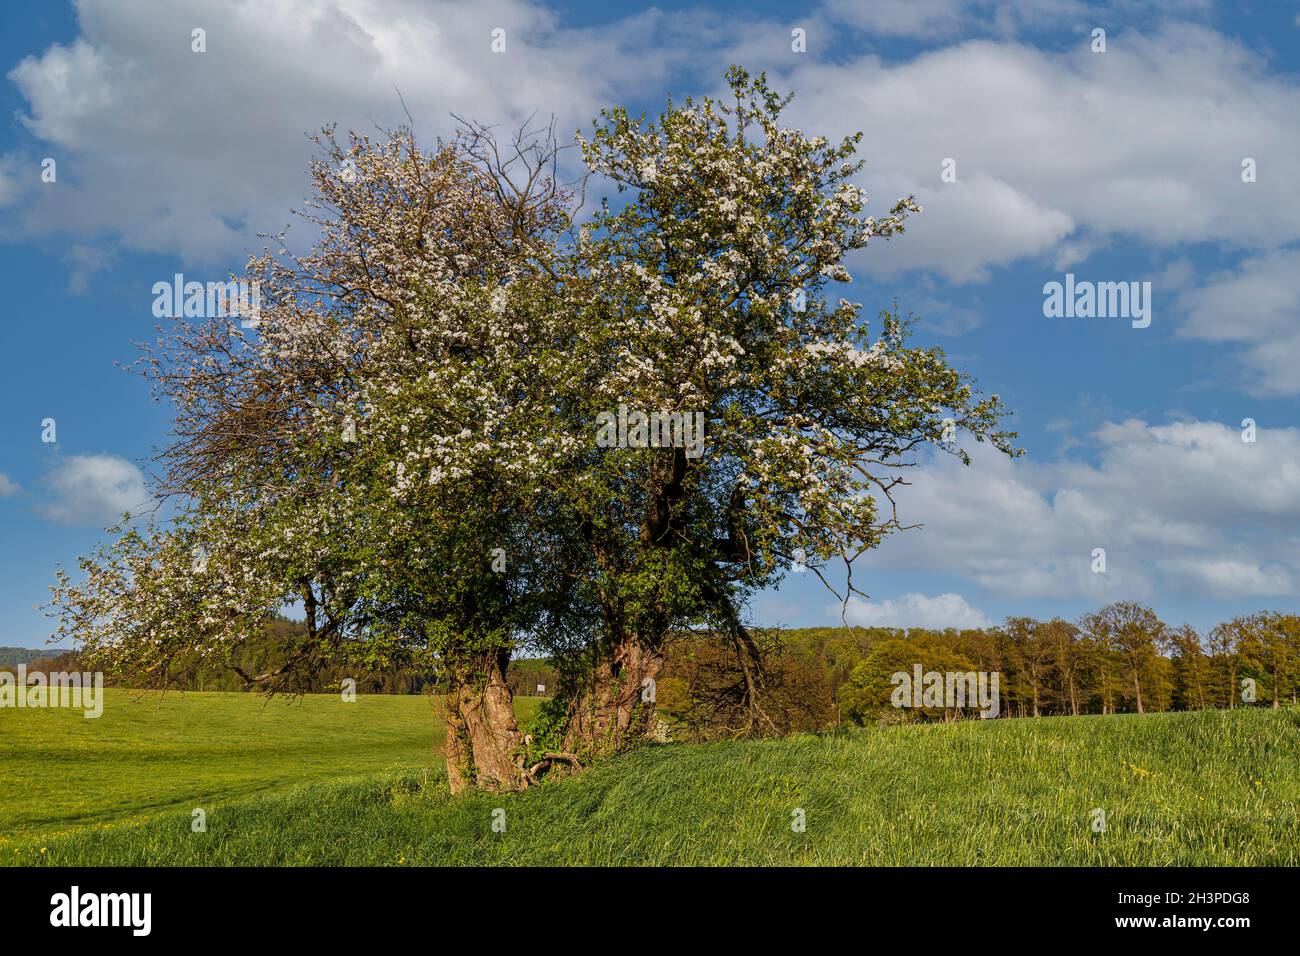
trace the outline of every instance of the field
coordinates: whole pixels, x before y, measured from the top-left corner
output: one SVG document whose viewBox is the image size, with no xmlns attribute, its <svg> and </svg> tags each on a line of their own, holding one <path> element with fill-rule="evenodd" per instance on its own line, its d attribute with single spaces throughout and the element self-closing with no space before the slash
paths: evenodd
<svg viewBox="0 0 1300 956">
<path fill-rule="evenodd" d="M 139 819 L 167 810 L 190 810 L 241 798 L 266 795 L 307 783 L 379 772 L 439 767 L 444 723 L 438 703 L 425 696 L 361 696 L 346 705 L 338 694 L 272 699 L 241 693 L 172 693 L 165 695 L 109 688 L 102 718 L 86 719 L 78 709 L 0 709 L 0 849 L 30 837 L 51 838 L 60 832 Z M 523 697 L 520 708 L 531 709 L 536 701 Z"/>
<path fill-rule="evenodd" d="M 5 772 L 0 807 L 0 862 L 15 864 L 242 865 L 652 864 L 1081 865 L 1298 865 L 1300 853 L 1300 711 L 1260 709 L 868 728 L 778 740 L 648 748 L 518 795 L 451 798 L 433 752 L 437 705 L 422 697 L 360 697 L 354 706 L 325 695 L 290 704 L 237 694 L 189 694 L 163 699 L 116 693 L 98 722 L 69 711 L 0 711 L 0 756 Z M 207 833 L 190 832 L 193 807 L 207 809 Z"/>
</svg>

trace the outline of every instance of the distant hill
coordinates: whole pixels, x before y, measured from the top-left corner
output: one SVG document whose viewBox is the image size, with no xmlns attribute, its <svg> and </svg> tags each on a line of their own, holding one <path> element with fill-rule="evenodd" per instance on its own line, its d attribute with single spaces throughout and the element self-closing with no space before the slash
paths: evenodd
<svg viewBox="0 0 1300 956">
<path fill-rule="evenodd" d="M 51 657 L 60 652 L 56 649 L 9 647 L 0 647 L 0 667 L 12 667 L 45 657 Z"/>
</svg>

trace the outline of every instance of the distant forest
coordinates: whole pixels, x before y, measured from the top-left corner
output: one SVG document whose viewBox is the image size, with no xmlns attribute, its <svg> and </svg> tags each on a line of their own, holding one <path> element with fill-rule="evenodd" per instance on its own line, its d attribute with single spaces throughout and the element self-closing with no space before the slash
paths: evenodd
<svg viewBox="0 0 1300 956">
<path fill-rule="evenodd" d="M 1171 627 L 1142 605 L 1121 601 L 1074 621 L 1012 617 L 996 628 L 954 630 L 832 627 L 788 630 L 754 630 L 763 669 L 747 672 L 733 646 L 719 636 L 700 632 L 677 633 L 668 645 L 666 662 L 656 681 L 657 715 L 674 738 L 698 740 L 823 730 L 844 724 L 956 719 L 973 716 L 976 710 L 934 708 L 900 710 L 890 706 L 891 675 L 920 665 L 924 671 L 999 673 L 1001 717 L 1100 714 L 1295 704 L 1300 693 L 1300 616 L 1266 612 L 1235 617 L 1202 633 L 1187 625 Z M 266 672 L 292 656 L 305 634 L 301 623 L 279 618 L 268 623 L 265 641 L 241 647 L 234 661 L 182 667 L 167 675 L 167 686 L 196 690 L 246 690 L 242 674 Z M 304 693 L 335 692 L 347 676 L 356 680 L 359 693 L 439 693 L 437 669 L 389 662 L 375 667 L 327 667 L 303 674 L 296 689 Z M 514 659 L 507 680 L 517 696 L 552 696 L 561 677 L 546 659 Z M 37 663 L 48 670 L 77 670 L 76 655 L 67 653 Z M 41 654 L 27 649 L 0 649 L 16 656 Z"/>
<path fill-rule="evenodd" d="M 42 658 L 47 658 L 51 655 L 49 649 L 39 649 L 15 647 L 6 647 L 0 646 L 0 668 L 10 668 Z"/>
</svg>

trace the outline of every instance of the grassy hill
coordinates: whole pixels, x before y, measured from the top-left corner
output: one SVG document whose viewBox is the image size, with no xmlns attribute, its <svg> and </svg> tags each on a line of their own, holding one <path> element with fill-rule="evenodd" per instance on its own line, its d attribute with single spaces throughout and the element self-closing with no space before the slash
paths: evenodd
<svg viewBox="0 0 1300 956">
<path fill-rule="evenodd" d="M 117 736 L 116 761 L 97 773 L 140 782 L 143 766 L 158 792 L 121 800 L 129 822 L 116 824 L 113 806 L 79 822 L 68 807 L 53 834 L 28 810 L 26 831 L 0 846 L 0 863 L 187 865 L 677 864 L 1054 865 L 1298 865 L 1300 856 L 1300 711 L 1262 709 L 881 727 L 777 740 L 649 748 L 520 794 L 449 797 L 439 768 L 428 773 L 433 707 L 423 698 L 362 698 L 348 718 L 309 698 L 301 712 L 228 711 L 228 702 L 194 700 L 206 696 L 262 702 L 240 695 L 187 695 L 169 718 L 188 730 L 158 745 L 134 722 L 135 748 Z M 79 772 L 66 752 L 33 768 L 66 785 Z M 190 832 L 192 806 L 207 807 L 207 833 Z M 1 820 L 13 821 L 15 795 L 5 791 Z M 1094 808 L 1106 813 L 1105 832 L 1093 831 Z M 805 832 L 791 829 L 794 810 L 804 810 Z M 496 810 L 504 811 L 505 832 L 492 827 Z M 315 782 L 285 790 L 295 774 Z M 185 779 L 196 772 L 206 781 L 197 789 Z"/>
</svg>

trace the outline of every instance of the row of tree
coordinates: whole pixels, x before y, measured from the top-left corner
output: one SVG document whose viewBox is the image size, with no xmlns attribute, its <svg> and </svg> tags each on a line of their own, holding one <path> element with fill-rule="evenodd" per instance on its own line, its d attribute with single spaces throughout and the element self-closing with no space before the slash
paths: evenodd
<svg viewBox="0 0 1300 956">
<path fill-rule="evenodd" d="M 321 134 L 306 217 L 318 240 L 306 254 L 290 253 L 285 238 L 249 263 L 244 279 L 261 284 L 254 332 L 236 314 L 177 320 L 139 364 L 160 398 L 174 406 L 173 440 L 158 454 L 154 490 L 170 504 L 167 523 L 125 524 L 114 541 L 82 561 L 79 579 L 61 571 L 52 598 L 60 629 L 106 669 L 163 684 L 197 657 L 227 662 L 247 683 L 292 690 L 323 668 L 433 667 L 445 678 L 451 787 L 523 788 L 554 766 L 573 766 L 656 734 L 654 687 L 671 634 L 705 628 L 723 642 L 740 671 L 739 724 L 748 732 L 771 732 L 763 639 L 744 624 L 747 599 L 801 563 L 820 575 L 830 562 L 847 564 L 901 526 L 890 495 L 927 447 L 968 458 L 952 439 L 959 434 L 1014 453 L 997 396 L 983 398 L 939 350 L 910 344 L 908 320 L 886 311 L 873 332 L 857 305 L 836 295 L 849 253 L 899 233 L 916 203 L 904 198 L 881 217 L 866 216 L 853 157 L 860 134 L 837 144 L 791 127 L 781 116 L 790 99 L 733 67 L 728 98 L 674 103 L 655 121 L 614 108 L 577 142 L 588 175 L 616 188 L 624 201 L 583 210 L 586 182 L 560 183 L 561 148 L 551 130 L 522 129 L 506 143 L 476 123 L 425 152 L 408 129 L 380 138 Z M 554 661 L 559 682 L 546 733 L 527 740 L 514 718 L 508 662 L 527 648 Z M 238 653 L 288 603 L 306 614 L 304 638 L 266 670 L 248 669 Z M 624 408 L 704 422 L 703 449 L 634 429 L 602 441 L 600 424 Z"/>
<path fill-rule="evenodd" d="M 753 726 L 742 659 L 724 635 L 706 631 L 678 631 L 665 640 L 663 665 L 655 685 L 656 716 L 677 739 L 706 740 L 758 733 L 776 735 L 831 728 L 846 723 L 949 719 L 971 715 L 977 706 L 900 709 L 893 706 L 894 674 L 924 671 L 999 674 L 999 717 L 1026 717 L 1269 706 L 1300 703 L 1300 616 L 1268 611 L 1234 617 L 1202 634 L 1189 625 L 1171 627 L 1142 605 L 1122 601 L 1072 621 L 1012 617 L 996 628 L 951 630 L 878 628 L 752 629 L 764 666 L 763 708 L 769 720 Z M 237 670 L 262 673 L 279 669 L 297 650 L 305 633 L 305 624 L 279 616 L 267 623 L 261 639 L 242 642 L 229 663 L 198 656 L 171 663 L 169 683 L 184 690 L 248 690 Z M 334 692 L 350 677 L 358 692 L 392 694 L 446 693 L 448 683 L 438 670 L 389 662 L 383 670 L 363 671 L 336 663 L 310 671 L 294 671 L 302 681 L 291 689 L 303 693 Z M 505 681 L 513 696 L 551 696 L 562 682 L 555 660 L 516 657 L 509 662 Z M 82 656 L 67 652 L 30 661 L 29 668 L 51 671 L 83 671 Z M 539 726 L 526 728 L 536 734 L 552 729 L 549 712 Z"/>
<path fill-rule="evenodd" d="M 996 629 L 910 636 L 904 647 L 898 640 L 882 642 L 851 673 L 840 703 L 844 718 L 858 721 L 882 714 L 889 701 L 890 675 L 919 662 L 925 670 L 999 672 L 1002 714 L 1007 716 L 1078 715 L 1236 707 L 1258 703 L 1295 702 L 1300 688 L 1300 616 L 1266 612 L 1235 617 L 1202 634 L 1188 624 L 1177 628 L 1164 624 L 1149 607 L 1121 601 L 1084 616 L 1077 622 L 1012 617 Z"/>
<path fill-rule="evenodd" d="M 1269 706 L 1300 701 L 1300 615 L 1269 612 L 1236 616 L 1202 634 L 1189 625 L 1174 627 L 1162 622 L 1149 607 L 1121 601 L 1072 621 L 1010 617 L 999 627 L 980 629 L 817 628 L 770 633 L 779 650 L 769 656 L 767 708 L 782 733 L 829 728 L 844 723 L 947 719 L 974 714 L 977 706 L 902 708 L 894 707 L 895 674 L 915 671 L 999 674 L 999 716 L 1024 717 Z M 693 635 L 672 645 L 659 689 L 660 711 L 678 735 L 697 740 L 731 735 L 742 729 L 739 687 L 744 683 L 733 655 L 711 638 Z"/>
<path fill-rule="evenodd" d="M 303 622 L 278 615 L 265 622 L 259 635 L 250 637 L 221 657 L 199 653 L 174 656 L 169 662 L 164 680 L 160 681 L 152 674 L 119 669 L 104 674 L 109 686 L 143 688 L 160 685 L 181 691 L 236 692 L 257 689 L 241 675 L 275 672 L 298 654 L 306 634 Z M 278 689 L 295 694 L 337 693 L 349 679 L 357 692 L 368 694 L 416 694 L 440 692 L 439 677 L 435 668 L 389 659 L 368 670 L 342 661 L 324 664 L 312 669 L 293 669 L 285 672 L 293 679 L 282 683 Z M 92 667 L 90 656 L 73 650 L 32 652 L 27 670 L 47 672 L 82 672 Z"/>
</svg>

